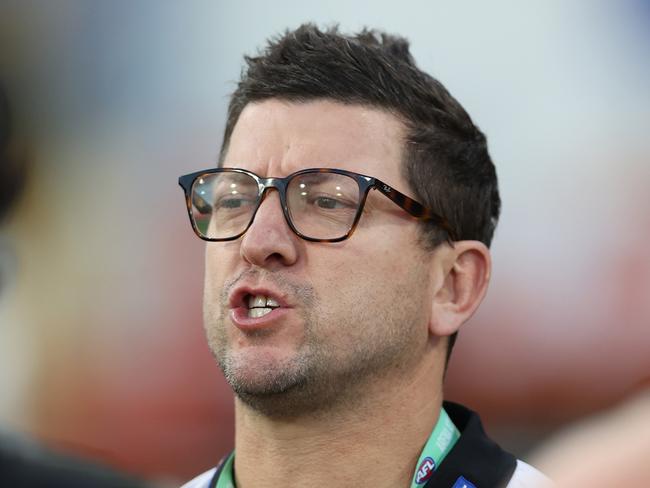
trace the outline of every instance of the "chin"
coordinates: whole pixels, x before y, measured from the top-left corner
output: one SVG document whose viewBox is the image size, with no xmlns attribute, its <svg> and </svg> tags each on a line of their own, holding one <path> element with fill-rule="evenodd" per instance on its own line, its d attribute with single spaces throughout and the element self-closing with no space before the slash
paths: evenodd
<svg viewBox="0 0 650 488">
<path fill-rule="evenodd" d="M 262 395 L 282 392 L 291 387 L 304 376 L 304 361 L 292 354 L 275 347 L 264 347 L 254 346 L 232 353 L 223 361 L 222 368 L 227 380 L 236 392 L 245 392 Z"/>
</svg>

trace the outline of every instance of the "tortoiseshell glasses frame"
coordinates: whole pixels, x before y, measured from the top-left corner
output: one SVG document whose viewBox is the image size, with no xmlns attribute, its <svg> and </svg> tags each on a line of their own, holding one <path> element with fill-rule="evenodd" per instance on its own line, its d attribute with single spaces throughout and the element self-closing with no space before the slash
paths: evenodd
<svg viewBox="0 0 650 488">
<path fill-rule="evenodd" d="M 197 236 L 206 241 L 230 241 L 241 237 L 251 225 L 259 208 L 269 189 L 274 188 L 278 191 L 283 214 L 288 225 L 294 233 L 303 239 L 314 242 L 340 242 L 350 237 L 358 224 L 370 189 L 375 189 L 413 217 L 421 221 L 429 221 L 443 229 L 451 242 L 455 239 L 455 234 L 447 220 L 416 201 L 376 178 L 341 169 L 325 168 L 304 169 L 281 178 L 275 177 L 263 178 L 250 171 L 238 168 L 214 168 L 191 173 L 178 178 L 179 184 L 184 190 L 188 214 L 193 229 Z M 292 216 L 292 204 L 288 204 L 287 189 L 293 181 L 306 181 L 311 185 L 310 176 L 319 174 L 341 175 L 355 181 L 358 188 L 358 194 L 349 206 L 347 222 L 343 224 L 345 231 L 341 230 L 334 236 L 324 238 L 306 234 L 297 227 Z M 242 215 L 241 222 L 247 222 L 230 235 L 212 237 L 207 234 L 208 224 L 204 224 L 204 230 L 200 229 L 193 212 L 193 207 L 202 214 L 211 216 L 216 203 L 208 201 L 214 197 L 203 198 L 204 191 L 195 191 L 198 181 L 202 184 L 210 178 L 219 179 L 223 174 L 233 181 L 242 181 L 250 177 L 256 184 L 256 194 L 249 195 L 249 200 L 237 195 L 234 200 L 230 193 L 237 194 L 236 190 L 222 194 L 231 198 L 222 207 L 232 212 L 234 208 Z M 335 210 L 341 206 L 337 200 L 326 195 L 313 198 L 320 203 L 309 203 L 313 209 Z M 315 219 L 328 220 L 312 210 L 306 210 L 307 216 L 312 211 Z M 246 214 L 239 210 L 242 202 L 246 203 Z M 305 183 L 299 183 L 300 190 L 306 187 Z M 235 188 L 238 184 L 230 183 L 230 187 Z M 306 191 L 299 195 L 307 195 Z"/>
</svg>

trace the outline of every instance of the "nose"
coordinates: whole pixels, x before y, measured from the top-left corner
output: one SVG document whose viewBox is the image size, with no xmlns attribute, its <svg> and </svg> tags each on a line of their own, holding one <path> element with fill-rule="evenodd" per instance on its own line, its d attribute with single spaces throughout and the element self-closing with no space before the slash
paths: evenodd
<svg viewBox="0 0 650 488">
<path fill-rule="evenodd" d="M 299 237 L 293 233 L 286 221 L 282 209 L 278 191 L 268 190 L 257 211 L 253 221 L 243 237 L 240 248 L 240 254 L 244 260 L 254 265 L 267 268 L 279 265 L 288 266 L 292 265 L 297 261 L 299 254 Z"/>
</svg>

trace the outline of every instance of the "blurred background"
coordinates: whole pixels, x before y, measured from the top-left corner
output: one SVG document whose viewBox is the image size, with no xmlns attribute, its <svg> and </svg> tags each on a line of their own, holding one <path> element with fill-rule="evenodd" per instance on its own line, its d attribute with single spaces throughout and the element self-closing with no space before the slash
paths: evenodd
<svg viewBox="0 0 650 488">
<path fill-rule="evenodd" d="M 504 209 L 493 245 L 494 277 L 486 303 L 461 332 L 448 375 L 447 396 L 482 412 L 491 433 L 506 447 L 523 456 L 531 453 L 554 433 L 591 414 L 611 408 L 650 387 L 650 62 L 650 2 L 641 0 L 555 0 L 470 2 L 224 1 L 0 1 L 0 77 L 8 90 L 29 157 L 29 179 L 25 193 L 0 235 L 0 270 L 5 287 L 0 298 L 0 428 L 29 434 L 58 449 L 88 457 L 150 479 L 177 482 L 212 466 L 233 446 L 232 396 L 208 351 L 200 324 L 204 244 L 190 230 L 177 176 L 215 164 L 224 124 L 226 107 L 247 54 L 253 54 L 270 36 L 309 20 L 324 26 L 339 22 L 346 32 L 369 26 L 408 36 L 420 67 L 442 81 L 486 133 L 499 176 Z"/>
</svg>

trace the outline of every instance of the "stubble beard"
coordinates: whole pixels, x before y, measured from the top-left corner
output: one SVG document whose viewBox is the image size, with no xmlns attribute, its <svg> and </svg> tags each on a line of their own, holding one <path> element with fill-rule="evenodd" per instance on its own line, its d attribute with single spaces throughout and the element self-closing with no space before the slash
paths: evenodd
<svg viewBox="0 0 650 488">
<path fill-rule="evenodd" d="M 227 283 L 221 294 L 219 312 L 211 317 L 206 306 L 204 319 L 209 346 L 226 379 L 239 399 L 246 405 L 255 411 L 270 418 L 285 419 L 329 413 L 336 409 L 349 409 L 362 400 L 364 387 L 374 379 L 405 368 L 408 358 L 416 352 L 418 345 L 408 330 L 410 324 L 401 323 L 404 316 L 374 316 L 374 309 L 357 310 L 353 324 L 340 324 L 344 331 L 361 323 L 366 325 L 365 330 L 358 331 L 359 337 L 348 345 L 350 349 L 342 358 L 334 345 L 328 344 L 319 334 L 324 326 L 342 320 L 321 306 L 311 286 L 297 285 L 270 275 L 265 277 L 292 294 L 300 302 L 304 327 L 304 338 L 291 358 L 283 360 L 273 360 L 257 366 L 252 375 L 247 358 L 234 354 L 228 342 L 227 327 L 227 294 L 237 280 Z M 261 331 L 252 338 L 263 341 L 267 331 Z M 382 327 L 374 327 L 374 322 L 383 322 Z"/>
</svg>

